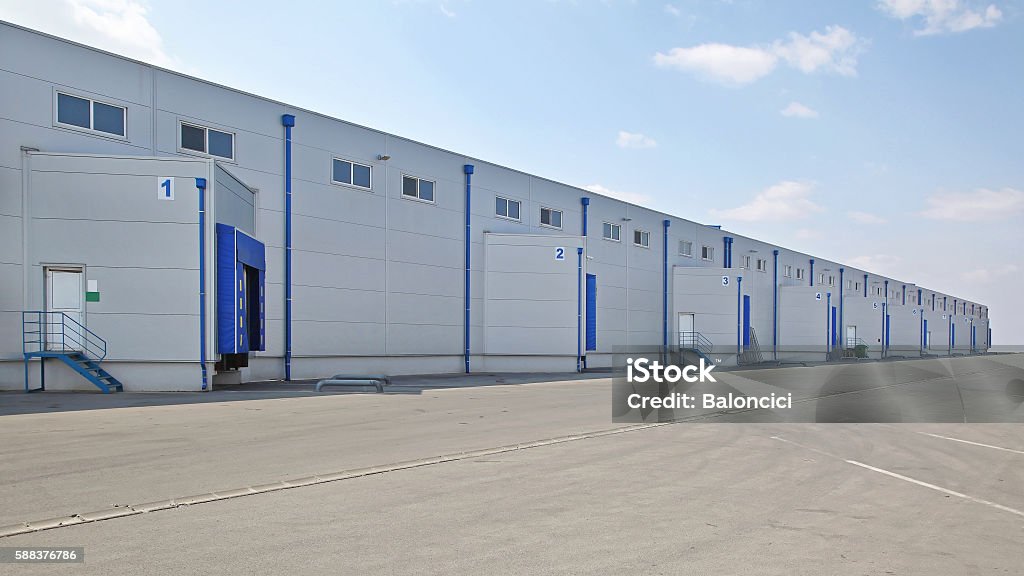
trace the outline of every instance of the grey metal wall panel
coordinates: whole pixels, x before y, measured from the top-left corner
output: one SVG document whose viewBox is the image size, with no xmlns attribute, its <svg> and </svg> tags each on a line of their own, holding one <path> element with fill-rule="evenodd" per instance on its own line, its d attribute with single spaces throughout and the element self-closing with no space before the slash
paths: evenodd
<svg viewBox="0 0 1024 576">
<path fill-rule="evenodd" d="M 369 322 L 384 323 L 384 292 L 300 286 L 293 286 L 293 312 L 295 320 L 305 321 L 342 322 Z"/>
</svg>

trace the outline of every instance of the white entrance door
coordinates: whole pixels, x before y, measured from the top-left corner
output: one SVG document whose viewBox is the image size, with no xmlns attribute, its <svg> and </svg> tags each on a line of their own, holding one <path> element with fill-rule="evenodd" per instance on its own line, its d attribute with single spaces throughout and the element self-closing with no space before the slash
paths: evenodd
<svg viewBox="0 0 1024 576">
<path fill-rule="evenodd" d="M 83 274 L 81 269 L 59 268 L 46 268 L 46 276 L 47 348 L 51 350 L 82 350 L 84 298 Z"/>
<path fill-rule="evenodd" d="M 696 346 L 694 331 L 694 313 L 678 313 L 679 345 L 684 348 L 692 348 Z"/>
<path fill-rule="evenodd" d="M 856 339 L 857 339 L 856 332 L 856 326 L 848 325 L 846 329 L 846 341 L 847 339 L 846 347 L 849 348 L 853 347 L 857 344 Z"/>
</svg>

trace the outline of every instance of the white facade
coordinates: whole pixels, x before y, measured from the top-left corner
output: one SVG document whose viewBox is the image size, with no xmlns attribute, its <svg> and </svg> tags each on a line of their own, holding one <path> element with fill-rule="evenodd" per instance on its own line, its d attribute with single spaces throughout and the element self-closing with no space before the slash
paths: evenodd
<svg viewBox="0 0 1024 576">
<path fill-rule="evenodd" d="M 750 322 L 763 353 L 823 360 L 832 326 L 805 321 L 806 311 L 824 305 L 801 300 L 828 292 L 842 317 L 834 322 L 840 343 L 851 325 L 873 354 L 881 355 L 884 336 L 879 302 L 890 312 L 889 351 L 905 354 L 921 353 L 921 309 L 929 323 L 931 353 L 970 352 L 971 325 L 977 333 L 974 349 L 988 348 L 988 310 L 982 305 L 925 289 L 919 305 L 916 285 L 862 271 L 489 163 L 143 64 L 0 22 L 0 388 L 22 387 L 22 311 L 46 309 L 46 267 L 73 266 L 98 285 L 99 301 L 82 302 L 83 324 L 108 341 L 106 365 L 130 390 L 201 389 L 198 194 L 195 177 L 207 180 L 205 243 L 207 368 L 212 383 L 219 355 L 215 224 L 231 224 L 265 246 L 265 350 L 250 353 L 241 380 L 282 379 L 286 346 L 286 146 L 282 115 L 293 115 L 291 162 L 291 378 L 311 378 L 343 372 L 432 373 L 464 371 L 467 342 L 472 370 L 575 370 L 579 345 L 590 367 L 609 365 L 615 347 L 676 343 L 680 312 L 694 312 L 694 331 L 706 334 L 726 361 L 735 360 L 738 330 L 745 325 L 737 309 L 736 281 L 722 287 L 721 276 L 743 276 L 741 295 L 750 295 Z M 61 102 L 92 102 L 88 129 L 62 120 Z M 91 387 L 58 366 L 47 388 Z M 466 318 L 466 188 L 471 189 L 468 327 Z M 158 199 L 158 179 L 174 177 L 174 200 Z M 595 276 L 596 301 L 587 314 L 587 275 Z M 123 110 L 123 134 L 102 125 Z M 948 328 L 949 317 L 957 327 L 955 345 L 949 347 Z M 585 351 L 589 321 L 597 347 Z M 732 267 L 726 267 L 727 238 L 731 238 Z M 554 260 L 555 248 L 565 248 L 565 260 Z M 889 295 L 874 293 L 888 280 Z M 823 308 L 821 322 L 833 322 Z M 751 269 L 739 268 L 749 256 Z"/>
</svg>

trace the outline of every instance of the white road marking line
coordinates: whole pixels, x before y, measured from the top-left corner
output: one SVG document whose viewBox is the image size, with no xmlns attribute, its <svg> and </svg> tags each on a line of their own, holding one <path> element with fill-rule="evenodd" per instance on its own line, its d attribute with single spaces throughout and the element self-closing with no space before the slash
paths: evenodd
<svg viewBox="0 0 1024 576">
<path fill-rule="evenodd" d="M 1024 511 L 1019 510 L 986 500 L 978 498 L 905 476 L 853 460 L 848 460 L 820 450 L 777 436 L 771 436 L 770 438 L 808 450 L 819 454 L 841 460 L 849 464 L 870 470 L 944 493 L 950 495 L 1024 517 Z"/>
<path fill-rule="evenodd" d="M 974 497 L 925 482 L 896 473 L 892 472 L 853 460 L 845 460 L 847 463 L 880 473 L 895 478 L 938 491 L 942 493 L 985 505 L 1020 516 L 1024 517 L 1024 511 L 1019 510 L 986 500 Z"/>
<path fill-rule="evenodd" d="M 1024 455 L 1024 451 L 1001 447 L 977 442 L 950 437 L 924 432 L 917 432 L 920 434 L 933 437 L 976 446 L 983 447 L 1019 454 Z"/>
</svg>

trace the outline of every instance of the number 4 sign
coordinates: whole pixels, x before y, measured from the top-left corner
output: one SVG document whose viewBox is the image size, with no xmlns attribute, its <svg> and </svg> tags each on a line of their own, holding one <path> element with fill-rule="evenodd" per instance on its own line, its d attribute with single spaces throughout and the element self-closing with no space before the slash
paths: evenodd
<svg viewBox="0 0 1024 576">
<path fill-rule="evenodd" d="M 174 200 L 174 177 L 158 177 L 158 199 L 163 200 Z"/>
</svg>

